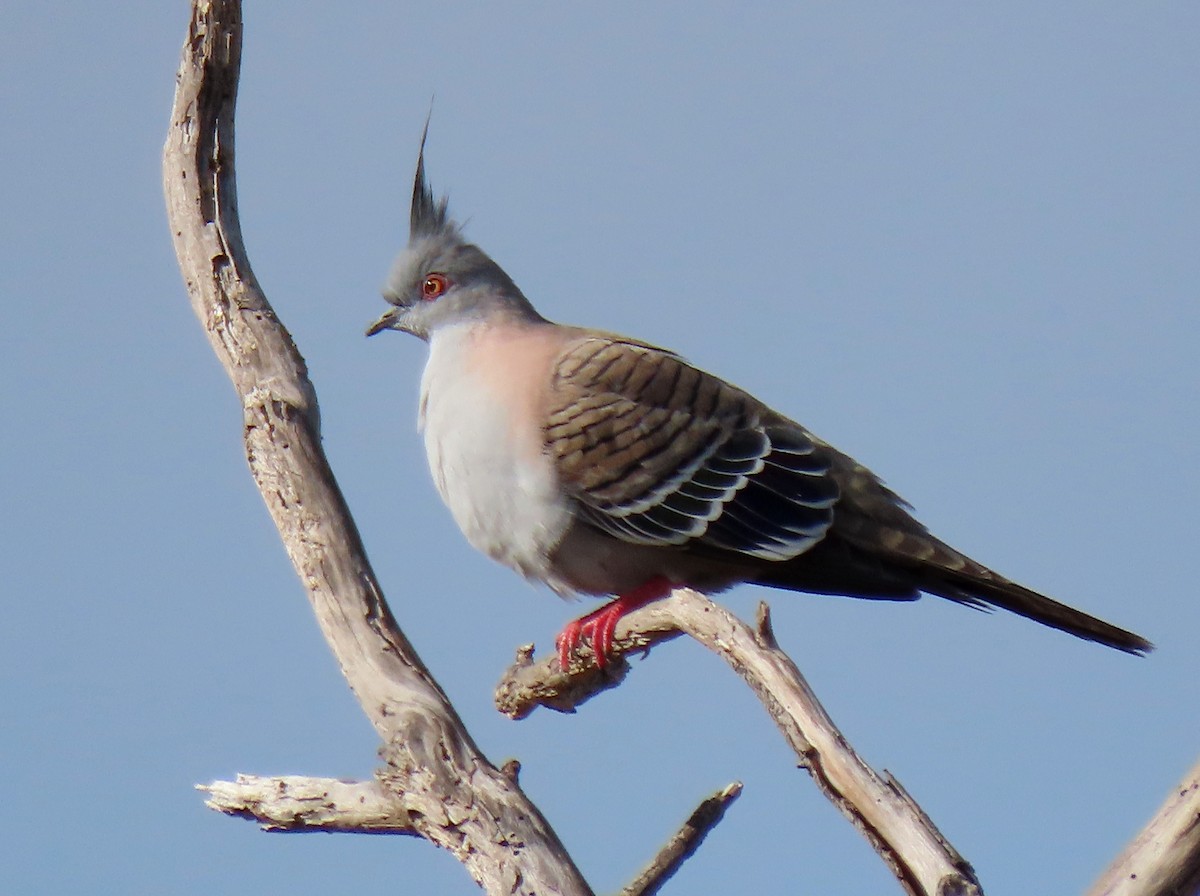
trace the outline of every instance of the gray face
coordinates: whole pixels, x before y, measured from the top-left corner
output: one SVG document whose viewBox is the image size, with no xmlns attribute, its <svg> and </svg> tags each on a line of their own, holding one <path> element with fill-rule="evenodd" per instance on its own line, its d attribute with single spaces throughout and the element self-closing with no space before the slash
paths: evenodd
<svg viewBox="0 0 1200 896">
<path fill-rule="evenodd" d="M 540 318 L 506 273 L 478 247 L 464 241 L 457 225 L 449 218 L 446 199 L 435 200 L 425 179 L 423 157 L 424 136 L 414 181 L 410 221 L 410 245 L 396 259 L 383 291 L 384 299 L 394 306 L 367 329 L 368 336 L 386 329 L 404 330 L 426 340 L 441 326 L 494 319 L 497 315 L 536 320 Z"/>
<path fill-rule="evenodd" d="M 485 321 L 497 315 L 515 313 L 524 317 L 534 312 L 527 301 L 504 271 L 476 246 L 461 241 L 456 234 L 417 237 L 397 258 L 383 292 L 384 299 L 395 307 L 384 314 L 368 329 L 368 336 L 387 328 L 402 330 L 427 340 L 438 327 L 451 324 Z"/>
</svg>

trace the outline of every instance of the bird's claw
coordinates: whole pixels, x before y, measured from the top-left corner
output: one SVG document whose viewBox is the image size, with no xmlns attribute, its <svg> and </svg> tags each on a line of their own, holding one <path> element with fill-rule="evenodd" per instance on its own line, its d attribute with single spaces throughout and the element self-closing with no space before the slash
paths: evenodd
<svg viewBox="0 0 1200 896">
<path fill-rule="evenodd" d="M 569 668 L 570 656 L 585 637 L 590 642 L 597 666 L 601 669 L 606 668 L 614 641 L 615 628 L 622 617 L 633 610 L 669 593 L 673 584 L 663 577 L 655 577 L 631 592 L 620 596 L 594 611 L 567 624 L 556 639 L 560 669 L 565 673 Z"/>
<path fill-rule="evenodd" d="M 625 608 L 619 605 L 619 601 L 613 601 L 595 612 L 569 623 L 556 638 L 560 670 L 568 671 L 571 655 L 585 638 L 590 642 L 597 666 L 602 669 L 606 668 L 612 647 L 616 624 L 625 612 Z"/>
</svg>

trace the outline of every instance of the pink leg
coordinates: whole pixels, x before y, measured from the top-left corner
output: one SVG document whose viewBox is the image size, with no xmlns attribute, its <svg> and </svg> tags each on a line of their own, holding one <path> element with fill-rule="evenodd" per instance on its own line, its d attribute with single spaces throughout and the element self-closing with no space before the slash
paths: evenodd
<svg viewBox="0 0 1200 896">
<path fill-rule="evenodd" d="M 626 614 L 644 605 L 667 595 L 674 587 L 673 582 L 662 576 L 655 576 L 640 586 L 617 597 L 597 610 L 569 623 L 556 639 L 560 668 L 564 671 L 568 669 L 571 654 L 585 636 L 589 639 L 599 668 L 604 668 L 611 650 L 616 623 Z"/>
</svg>

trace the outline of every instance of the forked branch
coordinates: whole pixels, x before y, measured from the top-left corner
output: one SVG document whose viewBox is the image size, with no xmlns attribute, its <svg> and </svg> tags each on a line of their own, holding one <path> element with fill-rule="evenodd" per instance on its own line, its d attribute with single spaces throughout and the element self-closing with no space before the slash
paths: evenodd
<svg viewBox="0 0 1200 896">
<path fill-rule="evenodd" d="M 297 777 L 240 778 L 205 786 L 212 809 L 257 820 L 266 830 L 417 834 L 451 851 L 488 893 L 589 895 L 591 891 L 546 820 L 519 788 L 515 761 L 498 770 L 479 751 L 458 716 L 398 626 L 384 600 L 347 507 L 322 450 L 316 396 L 299 353 L 256 282 L 242 242 L 236 204 L 233 127 L 242 38 L 241 7 L 237 0 L 196 0 L 183 52 L 163 167 L 168 216 L 190 301 L 241 400 L 247 458 L 253 475 L 309 597 L 323 633 L 351 687 L 380 736 L 385 763 L 372 782 Z"/>
<path fill-rule="evenodd" d="M 520 790 L 514 765 L 499 770 L 484 757 L 391 615 L 321 447 L 317 401 L 302 359 L 254 278 L 240 235 L 235 188 L 233 126 L 241 50 L 241 6 L 237 0 L 194 0 L 162 166 L 169 221 L 192 306 L 241 399 L 248 463 L 341 669 L 384 744 L 385 765 L 369 783 L 307 778 L 241 779 L 208 787 L 213 808 L 255 819 L 270 829 L 413 833 L 450 850 L 489 893 L 587 894 L 591 892 L 546 820 Z M 765 609 L 754 631 L 697 593 L 679 592 L 628 617 L 617 631 L 618 649 L 642 649 L 683 630 L 719 654 L 754 688 L 816 782 L 885 857 L 908 892 L 923 894 L 979 893 L 974 874 L 893 778 L 876 776 L 847 746 L 793 665 L 774 643 Z M 1158 896 L 1197 881 L 1196 775 L 1180 792 L 1112 874 L 1121 880 L 1094 893 Z M 505 681 L 504 710 L 519 717 L 537 704 L 569 709 L 614 681 L 585 661 L 569 675 L 527 653 Z M 697 813 L 626 893 L 652 894 L 698 844 L 737 792 L 733 786 Z M 1135 873 L 1160 889 L 1129 889 L 1127 878 Z"/>
<path fill-rule="evenodd" d="M 869 841 L 909 894 L 916 896 L 978 896 L 983 893 L 973 870 L 892 776 L 878 776 L 856 753 L 833 723 L 791 659 L 776 646 L 766 603 L 760 604 L 757 625 L 753 630 L 724 608 L 695 591 L 680 588 L 669 597 L 627 615 L 618 624 L 615 636 L 615 653 L 643 650 L 681 632 L 689 635 L 720 656 L 752 688 L 822 792 Z M 600 671 L 589 655 L 581 652 L 566 675 L 552 656 L 535 663 L 527 650 L 503 676 L 496 693 L 497 707 L 512 717 L 523 717 L 540 705 L 566 712 L 623 678 L 628 666 L 621 658 Z"/>
<path fill-rule="evenodd" d="M 183 50 L 163 167 L 168 218 L 191 303 L 242 403 L 246 451 L 251 471 L 304 586 L 322 630 L 356 696 L 383 741 L 386 764 L 376 784 L 352 785 L 373 796 L 370 821 L 347 816 L 340 798 L 324 799 L 322 827 L 346 830 L 408 829 L 453 852 L 488 893 L 560 893 L 587 896 L 591 891 L 546 820 L 518 786 L 480 753 L 458 716 L 393 619 L 368 562 L 361 540 L 322 451 L 316 396 L 299 353 L 256 282 L 241 239 L 234 173 L 234 113 L 241 54 L 242 24 L 240 3 L 231 0 L 196 0 Z M 243 802 L 244 813 L 278 827 L 277 801 Z M 214 800 L 238 784 L 213 784 Z"/>
</svg>

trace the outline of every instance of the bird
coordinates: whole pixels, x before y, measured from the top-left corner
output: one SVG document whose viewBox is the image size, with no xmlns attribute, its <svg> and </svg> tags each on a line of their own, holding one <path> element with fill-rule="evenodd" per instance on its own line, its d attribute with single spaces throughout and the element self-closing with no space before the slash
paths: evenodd
<svg viewBox="0 0 1200 896">
<path fill-rule="evenodd" d="M 465 236 L 449 213 L 447 196 L 435 197 L 425 175 L 426 121 L 410 199 L 410 239 L 393 264 L 382 294 L 391 307 L 367 328 L 368 337 L 385 330 L 405 331 L 429 343 L 420 385 L 419 422 L 435 487 L 469 543 L 481 552 L 563 596 L 613 596 L 608 603 L 567 625 L 556 641 L 559 665 L 565 672 L 579 644 L 589 642 L 598 667 L 607 664 L 617 623 L 626 613 L 686 586 L 710 595 L 745 582 L 794 591 L 909 602 L 926 593 L 979 609 L 1001 608 L 1078 637 L 1141 656 L 1153 648 L 1145 638 L 1017 584 L 936 538 L 912 514 L 912 508 L 872 471 L 748 393 L 656 345 L 602 331 L 558 324 L 542 316 L 501 266 Z"/>
</svg>

